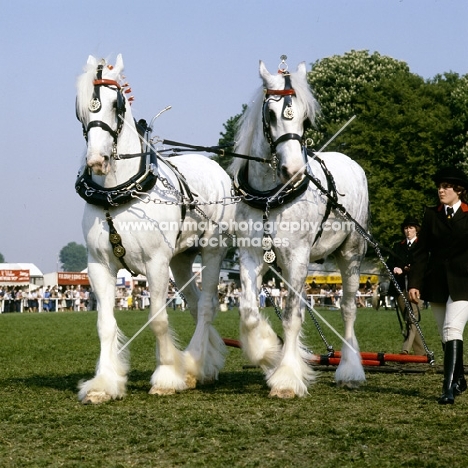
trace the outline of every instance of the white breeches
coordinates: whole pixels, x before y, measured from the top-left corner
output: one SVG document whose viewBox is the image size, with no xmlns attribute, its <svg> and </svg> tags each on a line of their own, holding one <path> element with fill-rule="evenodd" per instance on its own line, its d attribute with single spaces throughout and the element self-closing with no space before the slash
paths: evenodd
<svg viewBox="0 0 468 468">
<path fill-rule="evenodd" d="M 468 301 L 454 301 L 449 297 L 446 304 L 442 303 L 431 303 L 431 307 L 437 324 L 439 333 L 443 343 L 454 340 L 463 340 L 463 332 L 468 319 Z"/>
</svg>

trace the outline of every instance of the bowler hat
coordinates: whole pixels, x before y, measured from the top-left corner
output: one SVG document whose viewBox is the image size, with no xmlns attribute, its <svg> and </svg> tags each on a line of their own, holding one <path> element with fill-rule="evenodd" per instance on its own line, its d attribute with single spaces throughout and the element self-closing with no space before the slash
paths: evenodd
<svg viewBox="0 0 468 468">
<path fill-rule="evenodd" d="M 416 227 L 420 227 L 420 223 L 419 222 L 416 218 L 411 216 L 407 216 L 404 220 L 401 225 L 401 230 L 403 231 L 405 227 L 412 226 Z"/>
<path fill-rule="evenodd" d="M 441 169 L 437 171 L 432 180 L 438 185 L 443 182 L 458 185 L 468 189 L 468 179 L 465 173 L 461 170 L 457 168 L 453 167 L 447 167 Z"/>
</svg>

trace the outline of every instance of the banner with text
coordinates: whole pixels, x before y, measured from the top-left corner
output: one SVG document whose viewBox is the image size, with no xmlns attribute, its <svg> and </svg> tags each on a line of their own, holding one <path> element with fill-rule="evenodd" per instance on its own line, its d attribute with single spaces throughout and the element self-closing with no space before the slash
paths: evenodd
<svg viewBox="0 0 468 468">
<path fill-rule="evenodd" d="M 57 272 L 57 285 L 82 285 L 86 286 L 90 284 L 89 279 L 87 273 L 75 272 Z"/>
<path fill-rule="evenodd" d="M 8 283 L 25 284 L 29 284 L 30 278 L 30 274 L 29 270 L 0 270 L 0 283 Z"/>
</svg>

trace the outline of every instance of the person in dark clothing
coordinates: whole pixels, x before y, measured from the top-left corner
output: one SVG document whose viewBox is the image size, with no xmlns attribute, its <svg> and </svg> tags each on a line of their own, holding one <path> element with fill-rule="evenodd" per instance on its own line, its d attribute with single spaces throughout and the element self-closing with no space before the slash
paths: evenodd
<svg viewBox="0 0 468 468">
<path fill-rule="evenodd" d="M 410 299 L 415 303 L 421 298 L 430 302 L 442 341 L 444 350 L 444 382 L 439 404 L 453 404 L 455 397 L 466 390 L 467 384 L 464 376 L 463 357 L 463 333 L 468 317 L 468 207 L 467 200 L 468 178 L 463 171 L 452 167 L 439 170 L 434 177 L 440 202 L 438 206 L 426 209 L 416 247 L 413 253 L 413 263 L 408 274 Z"/>
<path fill-rule="evenodd" d="M 413 253 L 418 241 L 417 237 L 420 230 L 420 223 L 415 217 L 407 216 L 401 225 L 401 230 L 405 238 L 401 241 L 394 244 L 392 249 L 393 255 L 388 259 L 387 264 L 403 294 L 402 296 L 391 281 L 389 291 L 389 295 L 394 297 L 396 306 L 402 314 L 405 325 L 403 331 L 405 338 L 402 347 L 401 354 L 409 354 L 412 348 L 415 355 L 425 355 L 425 349 L 420 335 L 411 317 L 406 305 L 409 300 L 407 289 L 407 277 L 411 267 L 412 261 Z M 415 304 L 408 304 L 412 306 L 412 313 L 415 320 L 420 321 L 420 314 L 419 310 L 422 302 Z"/>
<path fill-rule="evenodd" d="M 390 284 L 388 280 L 383 280 L 385 281 L 380 282 L 378 286 L 379 298 L 379 307 L 382 306 L 387 310 L 388 310 L 388 304 L 389 288 Z"/>
<path fill-rule="evenodd" d="M 371 293 L 373 288 L 372 287 L 371 279 L 369 276 L 366 281 L 365 288 L 366 293 Z"/>
</svg>

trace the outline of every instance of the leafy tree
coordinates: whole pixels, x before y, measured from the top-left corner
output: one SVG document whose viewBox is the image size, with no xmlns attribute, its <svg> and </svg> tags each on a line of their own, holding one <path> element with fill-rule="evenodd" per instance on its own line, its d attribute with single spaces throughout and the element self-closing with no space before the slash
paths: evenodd
<svg viewBox="0 0 468 468">
<path fill-rule="evenodd" d="M 81 271 L 86 268 L 87 264 L 87 252 L 86 248 L 82 245 L 75 242 L 69 242 L 66 246 L 62 248 L 59 254 L 59 258 L 62 265 L 64 271 L 75 271 L 73 272 Z"/>
<path fill-rule="evenodd" d="M 446 161 L 455 165 L 459 165 L 466 170 L 468 169 L 468 74 L 461 77 L 455 73 L 446 73 L 443 75 L 438 75 L 430 82 L 442 91 L 444 95 L 440 97 L 450 110 L 452 127 L 450 132 L 448 132 L 443 153 L 441 155 L 441 162 Z"/>
<path fill-rule="evenodd" d="M 0 263 L 5 263 L 5 260 L 3 254 L 0 253 Z"/>
<path fill-rule="evenodd" d="M 232 151 L 235 138 L 239 121 L 246 109 L 248 105 L 244 104 L 242 106 L 242 112 L 233 117 L 229 118 L 226 123 L 223 124 L 225 131 L 220 133 L 221 137 L 218 142 L 218 146 L 225 146 L 227 151 Z M 216 155 L 212 158 L 222 166 L 225 170 L 229 166 L 232 160 L 232 156 L 222 156 Z"/>
<path fill-rule="evenodd" d="M 366 51 L 352 51 L 341 56 L 333 56 L 314 63 L 308 79 L 321 106 L 321 115 L 317 121 L 317 125 L 307 136 L 313 138 L 315 148 L 319 149 L 354 115 L 358 116 L 347 129 L 327 146 L 326 150 L 337 150 L 346 153 L 363 167 L 368 178 L 373 234 L 382 245 L 389 245 L 401 236 L 399 226 L 404 217 L 409 214 L 421 216 L 424 205 L 434 203 L 435 190 L 432 181 L 432 176 L 440 165 L 456 165 L 467 159 L 468 91 L 466 76 L 461 79 L 454 73 L 444 74 L 426 82 L 420 77 L 410 72 L 406 63 L 375 53 L 371 55 Z"/>
<path fill-rule="evenodd" d="M 356 100 L 355 106 L 360 116 L 353 125 L 353 129 L 342 138 L 346 141 L 347 154 L 361 164 L 368 178 L 373 233 L 379 241 L 385 245 L 391 244 L 401 236 L 399 226 L 404 217 L 411 214 L 421 218 L 425 204 L 437 201 L 432 197 L 436 194 L 432 180 L 432 176 L 438 168 L 437 159 L 443 148 L 444 137 L 450 129 L 450 113 L 447 107 L 437 102 L 435 90 L 417 75 L 397 74 L 390 78 L 383 78 L 378 85 L 366 86 Z"/>
<path fill-rule="evenodd" d="M 409 73 L 409 68 L 406 63 L 374 52 L 371 56 L 367 50 L 357 51 L 353 50 L 341 56 L 336 55 L 319 60 L 312 64 L 312 69 L 308 76 L 308 80 L 321 107 L 321 114 L 317 120 L 317 129 L 311 129 L 308 135 L 314 142 L 317 150 L 358 111 L 355 106 L 356 99 L 366 86 L 376 84 L 384 77 L 390 77 L 395 74 L 401 72 Z"/>
</svg>

